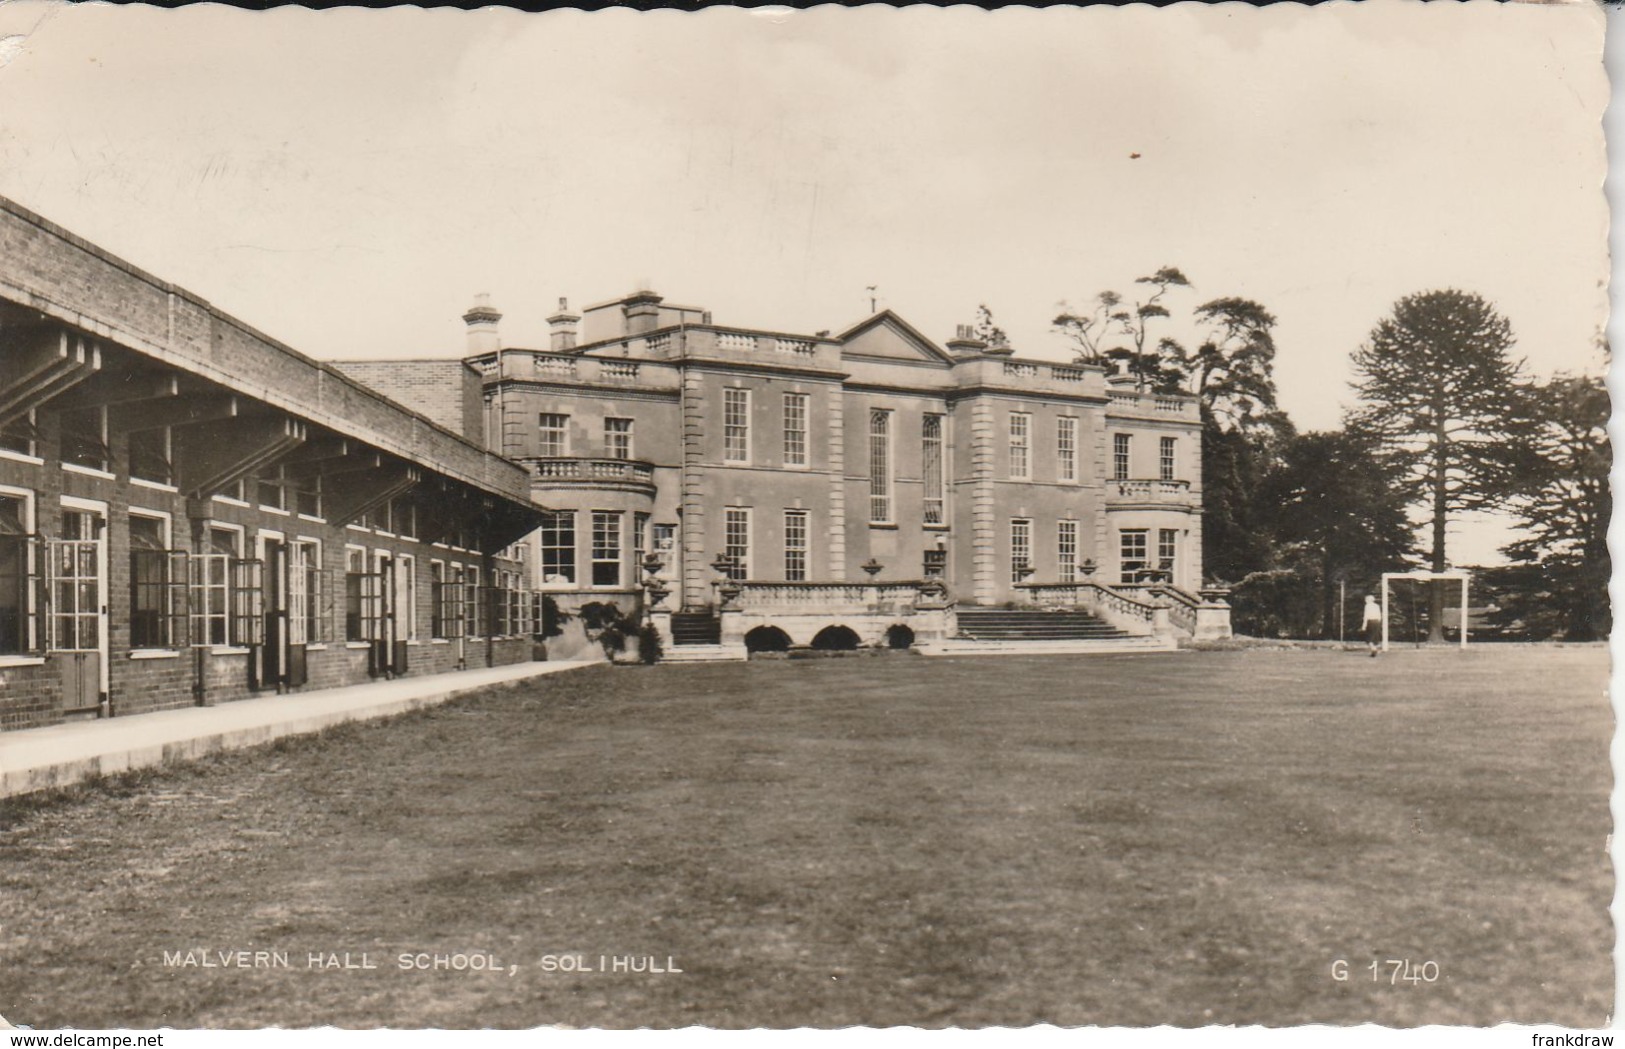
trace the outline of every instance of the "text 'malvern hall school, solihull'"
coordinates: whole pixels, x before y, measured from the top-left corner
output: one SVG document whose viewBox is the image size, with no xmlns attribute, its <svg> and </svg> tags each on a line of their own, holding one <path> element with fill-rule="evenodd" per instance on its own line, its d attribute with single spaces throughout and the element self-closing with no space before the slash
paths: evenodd
<svg viewBox="0 0 1625 1049">
<path fill-rule="evenodd" d="M 1200 425 L 1194 399 L 1150 392 L 1103 366 L 1028 359 L 975 340 L 966 328 L 941 346 L 887 309 L 835 334 L 733 328 L 645 289 L 573 313 L 561 302 L 535 349 L 503 346 L 499 311 L 482 296 L 465 314 L 468 345 L 431 360 L 318 362 L 0 197 L 0 730 L 527 661 L 569 644 L 580 653 L 594 604 L 659 630 L 665 659 L 738 659 L 751 651 L 884 645 L 927 653 L 1154 649 L 1229 631 L 1222 594 L 1201 589 Z"/>
</svg>

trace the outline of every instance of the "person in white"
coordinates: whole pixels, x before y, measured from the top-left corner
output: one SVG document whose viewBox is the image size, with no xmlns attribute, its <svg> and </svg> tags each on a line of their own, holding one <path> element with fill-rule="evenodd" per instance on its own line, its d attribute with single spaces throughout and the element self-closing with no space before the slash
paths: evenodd
<svg viewBox="0 0 1625 1049">
<path fill-rule="evenodd" d="M 1381 607 L 1374 595 L 1367 595 L 1365 599 L 1362 627 L 1365 632 L 1371 657 L 1377 657 L 1382 638 L 1382 612 Z"/>
</svg>

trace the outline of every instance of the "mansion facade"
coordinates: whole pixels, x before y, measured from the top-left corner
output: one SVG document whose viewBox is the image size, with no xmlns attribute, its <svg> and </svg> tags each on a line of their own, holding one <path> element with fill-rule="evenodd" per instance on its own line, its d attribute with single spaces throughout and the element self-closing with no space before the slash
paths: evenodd
<svg viewBox="0 0 1625 1049">
<path fill-rule="evenodd" d="M 477 395 L 487 449 L 525 467 L 543 520 L 526 553 L 538 587 L 566 609 L 597 602 L 652 609 L 678 618 L 745 612 L 744 627 L 802 619 L 810 628 L 837 619 L 871 640 L 902 616 L 945 608 L 1088 605 L 1121 611 L 1124 602 L 1171 606 L 1175 620 L 1193 626 L 1202 578 L 1200 424 L 1195 399 L 1137 390 L 1134 379 L 1100 366 L 1025 358 L 976 340 L 967 328 L 941 346 L 887 309 L 838 334 L 785 332 L 716 325 L 709 312 L 643 291 L 573 313 L 561 299 L 544 349 L 502 346 L 498 312 L 484 297 L 465 314 L 469 343 L 461 384 L 446 382 L 451 361 L 350 363 L 355 375 L 419 410 L 465 411 Z M 920 615 L 904 624 L 924 638 L 954 633 L 938 619 Z"/>
</svg>

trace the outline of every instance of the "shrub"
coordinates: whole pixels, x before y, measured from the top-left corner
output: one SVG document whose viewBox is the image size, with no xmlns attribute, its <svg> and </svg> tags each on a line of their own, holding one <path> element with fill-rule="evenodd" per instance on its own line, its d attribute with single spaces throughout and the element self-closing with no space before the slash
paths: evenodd
<svg viewBox="0 0 1625 1049">
<path fill-rule="evenodd" d="M 553 597 L 544 594 L 542 600 L 541 625 L 541 635 L 544 639 L 560 636 L 563 631 L 563 624 L 572 618 L 569 614 L 561 611 Z"/>
<path fill-rule="evenodd" d="M 659 632 L 652 623 L 646 623 L 638 628 L 637 635 L 639 647 L 639 658 L 642 663 L 651 665 L 659 661 L 663 653 L 662 641 Z"/>
</svg>

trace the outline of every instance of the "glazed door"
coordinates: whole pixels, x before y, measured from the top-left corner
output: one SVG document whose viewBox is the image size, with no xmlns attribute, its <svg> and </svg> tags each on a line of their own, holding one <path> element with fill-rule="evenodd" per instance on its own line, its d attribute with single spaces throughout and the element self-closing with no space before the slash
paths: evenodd
<svg viewBox="0 0 1625 1049">
<path fill-rule="evenodd" d="M 388 553 L 375 553 L 374 570 L 370 577 L 371 624 L 367 632 L 369 647 L 369 673 L 375 676 L 386 676 L 393 673 L 392 644 L 396 631 L 395 562 Z"/>
<path fill-rule="evenodd" d="M 110 715 L 108 664 L 107 558 L 104 515 L 90 510 L 64 509 L 62 521 L 62 537 L 48 541 L 50 584 L 48 588 L 50 648 L 62 669 L 64 713 Z"/>
<path fill-rule="evenodd" d="M 312 563 L 312 545 L 305 542 L 295 542 L 286 547 L 286 566 L 284 587 L 286 612 L 285 683 L 290 688 L 300 687 L 308 681 L 307 646 L 313 639 L 308 636 L 317 595 L 312 592 L 312 582 L 315 567 Z"/>
<path fill-rule="evenodd" d="M 289 627 L 288 545 L 278 537 L 262 536 L 261 557 L 264 575 L 264 637 L 259 656 L 261 686 L 282 688 L 287 685 L 287 654 Z"/>
</svg>

